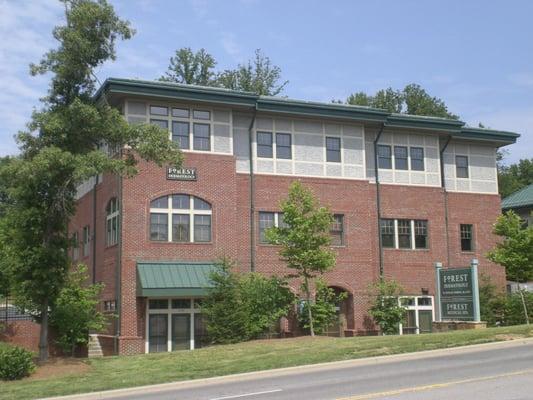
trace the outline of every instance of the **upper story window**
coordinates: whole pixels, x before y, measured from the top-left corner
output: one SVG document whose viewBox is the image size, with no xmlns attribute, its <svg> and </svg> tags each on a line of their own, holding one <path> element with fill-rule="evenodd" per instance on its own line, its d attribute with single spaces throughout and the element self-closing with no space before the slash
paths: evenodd
<svg viewBox="0 0 533 400">
<path fill-rule="evenodd" d="M 428 236 L 428 224 L 427 220 L 390 219 L 380 219 L 380 225 L 381 243 L 384 248 L 415 249 L 425 249 L 429 247 Z"/>
<path fill-rule="evenodd" d="M 391 146 L 387 145 L 379 145 L 377 146 L 378 158 L 378 168 L 385 169 L 391 169 L 392 167 L 392 163 Z"/>
<path fill-rule="evenodd" d="M 87 225 L 83 227 L 82 236 L 83 234 L 82 241 L 82 246 L 83 244 L 82 252 L 83 256 L 87 256 L 89 255 L 90 247 L 90 227 L 91 226 Z"/>
<path fill-rule="evenodd" d="M 410 156 L 411 170 L 418 171 L 424 171 L 424 148 L 420 147 L 410 147 Z"/>
<path fill-rule="evenodd" d="M 281 159 L 292 159 L 291 138 L 291 134 L 285 133 L 276 133 L 276 158 Z"/>
<path fill-rule="evenodd" d="M 473 241 L 473 225 L 469 224 L 461 224 L 460 226 L 460 230 L 461 250 L 464 251 L 472 251 L 474 250 Z"/>
<path fill-rule="evenodd" d="M 469 177 L 468 158 L 467 156 L 460 155 L 456 155 L 455 159 L 456 163 L 456 177 L 459 178 L 467 178 Z"/>
<path fill-rule="evenodd" d="M 333 214 L 333 223 L 330 230 L 331 240 L 331 245 L 336 246 L 340 246 L 344 245 L 344 216 L 341 214 Z"/>
<path fill-rule="evenodd" d="M 118 243 L 118 236 L 119 214 L 118 199 L 112 198 L 109 202 L 106 208 L 106 245 L 110 246 L 114 245 Z"/>
<path fill-rule="evenodd" d="M 408 170 L 408 148 L 405 146 L 395 146 L 394 149 L 395 165 L 395 169 L 400 170 Z"/>
<path fill-rule="evenodd" d="M 257 132 L 257 156 L 263 158 L 273 158 L 273 137 L 271 132 Z"/>
<path fill-rule="evenodd" d="M 205 201 L 197 197 L 183 194 L 175 194 L 173 195 L 160 197 L 152 201 L 150 205 L 150 239 L 156 241 L 163 241 L 187 243 L 190 242 L 211 242 L 211 220 L 212 212 L 211 205 Z"/>
<path fill-rule="evenodd" d="M 176 142 L 181 150 L 190 150 L 192 145 L 192 150 L 205 151 L 211 151 L 211 111 L 199 109 L 193 109 L 173 107 L 169 111 L 169 107 L 150 105 L 150 123 L 155 124 L 164 129 L 171 129 L 171 139 Z"/>
<path fill-rule="evenodd" d="M 326 137 L 326 161 L 329 162 L 341 162 L 341 139 L 337 137 Z"/>
</svg>

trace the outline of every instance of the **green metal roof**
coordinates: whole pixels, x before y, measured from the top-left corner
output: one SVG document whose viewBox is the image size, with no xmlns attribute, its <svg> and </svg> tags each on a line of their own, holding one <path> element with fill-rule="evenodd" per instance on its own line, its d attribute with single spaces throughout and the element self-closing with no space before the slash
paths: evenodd
<svg viewBox="0 0 533 400">
<path fill-rule="evenodd" d="M 174 262 L 137 262 L 137 292 L 138 296 L 147 297 L 160 297 L 205 296 L 208 289 L 212 286 L 210 282 L 210 274 L 215 270 L 215 263 Z"/>
<path fill-rule="evenodd" d="M 381 123 L 388 128 L 419 129 L 450 134 L 453 138 L 471 140 L 486 141 L 500 145 L 515 143 L 520 135 L 512 132 L 466 127 L 464 122 L 452 119 L 391 113 L 383 109 L 334 103 L 325 103 L 304 101 L 272 96 L 260 96 L 253 93 L 222 88 L 182 84 L 167 82 L 112 78 L 108 78 L 94 96 L 98 98 L 105 94 L 113 95 L 157 97 L 177 100 L 202 102 L 242 107 L 270 113 L 313 117 L 341 119 L 355 121 Z"/>
<path fill-rule="evenodd" d="M 507 209 L 520 208 L 524 207 L 533 206 L 533 184 L 532 184 L 510 195 L 502 200 L 502 209 Z"/>
</svg>

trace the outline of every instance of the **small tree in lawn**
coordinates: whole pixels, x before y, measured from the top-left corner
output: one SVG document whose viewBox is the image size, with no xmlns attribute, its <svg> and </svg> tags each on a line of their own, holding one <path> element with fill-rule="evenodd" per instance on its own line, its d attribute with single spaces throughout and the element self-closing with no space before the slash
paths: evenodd
<svg viewBox="0 0 533 400">
<path fill-rule="evenodd" d="M 327 208 L 319 205 L 317 200 L 309 189 L 304 187 L 298 180 L 290 185 L 288 198 L 281 203 L 284 226 L 270 228 L 266 233 L 268 242 L 281 246 L 280 255 L 287 263 L 288 268 L 295 270 L 294 277 L 299 277 L 302 281 L 302 289 L 305 294 L 307 303 L 311 305 L 311 288 L 317 276 L 333 268 L 335 261 L 335 253 L 329 249 L 330 241 L 330 232 L 333 216 Z M 309 327 L 311 336 L 315 335 L 313 320 L 312 307 L 307 307 Z"/>
<path fill-rule="evenodd" d="M 54 327 L 58 335 L 57 343 L 61 346 L 64 351 L 70 353 L 73 357 L 77 345 L 87 345 L 89 332 L 101 330 L 105 327 L 106 318 L 97 308 L 99 301 L 99 295 L 103 288 L 102 284 L 85 285 L 88 278 L 87 267 L 83 265 L 78 265 L 70 272 L 65 285 L 60 291 L 58 297 L 52 307 L 50 315 L 50 325 Z"/>
<path fill-rule="evenodd" d="M 406 312 L 405 308 L 400 305 L 397 298 L 403 293 L 403 288 L 396 282 L 392 280 L 388 281 L 382 279 L 381 281 L 370 286 L 369 294 L 373 300 L 372 301 L 369 313 L 380 328 L 382 334 L 397 334 L 398 332 L 399 325 L 402 321 Z"/>
<path fill-rule="evenodd" d="M 516 213 L 510 211 L 499 217 L 494 227 L 494 233 L 503 238 L 503 241 L 496 245 L 487 255 L 488 259 L 505 267 L 506 275 L 508 280 L 523 283 L 533 280 L 533 227 L 524 227 L 522 220 Z M 526 323 L 529 323 L 528 313 L 525 299 L 522 290 L 520 290 Z"/>
</svg>

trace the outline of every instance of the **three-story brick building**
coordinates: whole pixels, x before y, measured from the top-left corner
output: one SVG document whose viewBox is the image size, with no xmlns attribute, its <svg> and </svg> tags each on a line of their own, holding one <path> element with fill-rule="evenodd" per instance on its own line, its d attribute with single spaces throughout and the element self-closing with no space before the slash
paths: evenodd
<svg viewBox="0 0 533 400">
<path fill-rule="evenodd" d="M 381 275 L 399 281 L 411 297 L 406 303 L 409 309 L 404 333 L 430 331 L 434 313 L 434 261 L 449 266 L 466 266 L 472 258 L 480 258 L 480 272 L 489 275 L 495 284 L 505 287 L 504 269 L 487 261 L 484 255 L 496 242 L 491 226 L 500 212 L 496 167 L 496 148 L 515 142 L 518 135 L 514 133 L 465 127 L 459 120 L 391 114 L 383 110 L 337 104 L 313 103 L 214 88 L 109 78 L 97 93 L 119 109 L 130 123 L 155 123 L 168 130 L 171 138 L 178 142 L 185 155 L 183 169 L 157 167 L 154 163 L 140 162 L 138 176 L 127 179 L 105 174 L 80 187 L 78 210 L 69 227 L 80 243 L 72 257 L 89 265 L 93 280 L 106 284 L 102 296 L 102 309 L 118 313 L 118 318 L 100 338 L 103 344 L 125 354 L 200 347 L 204 334 L 200 305 L 214 261 L 225 255 L 235 260 L 241 270 L 283 275 L 288 272 L 278 255 L 279 248 L 265 243 L 264 230 L 282 222 L 279 203 L 286 197 L 290 183 L 297 178 L 313 190 L 322 204 L 329 206 L 336 218 L 330 234 L 338 257 L 336 267 L 324 276 L 331 287 L 349 294 L 338 310 L 342 317 L 338 334 L 366 334 L 376 330 L 367 314 L 367 287 Z M 293 323 L 285 323 L 281 328 L 287 335 L 294 331 Z M 298 281 L 291 282 L 297 293 Z"/>
</svg>

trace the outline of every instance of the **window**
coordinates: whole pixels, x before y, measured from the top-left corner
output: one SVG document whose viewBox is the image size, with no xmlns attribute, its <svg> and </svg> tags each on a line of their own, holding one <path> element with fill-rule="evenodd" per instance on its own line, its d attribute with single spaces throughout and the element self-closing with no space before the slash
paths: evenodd
<svg viewBox="0 0 533 400">
<path fill-rule="evenodd" d="M 150 114 L 152 115 L 167 116 L 168 114 L 168 108 L 166 107 L 150 105 Z"/>
<path fill-rule="evenodd" d="M 172 116 L 174 117 L 185 118 L 189 118 L 190 113 L 189 110 L 190 109 L 177 108 L 173 108 L 172 111 Z"/>
<path fill-rule="evenodd" d="M 398 246 L 399 248 L 403 248 L 410 249 L 411 247 L 411 221 L 409 220 L 399 220 L 397 221 L 398 227 Z"/>
<path fill-rule="evenodd" d="M 414 223 L 415 246 L 416 249 L 423 249 L 428 248 L 428 244 L 427 235 L 428 237 L 427 221 L 423 220 L 415 220 Z"/>
<path fill-rule="evenodd" d="M 391 146 L 385 145 L 378 145 L 377 149 L 378 151 L 378 168 L 387 169 L 391 169 L 392 167 Z"/>
<path fill-rule="evenodd" d="M 341 162 L 341 142 L 340 138 L 334 137 L 326 137 L 326 161 L 329 162 Z"/>
<path fill-rule="evenodd" d="M 191 299 L 172 299 L 171 302 L 171 307 L 174 309 L 190 309 L 191 307 Z"/>
<path fill-rule="evenodd" d="M 194 150 L 210 151 L 210 125 L 201 123 L 193 123 L 193 144 Z"/>
<path fill-rule="evenodd" d="M 212 212 L 211 205 L 207 202 L 197 197 L 183 194 L 175 194 L 168 196 L 164 196 L 153 200 L 150 205 L 150 239 L 156 241 L 168 241 L 178 243 L 201 242 L 211 242 L 211 218 Z M 170 226 L 167 224 L 171 222 Z"/>
<path fill-rule="evenodd" d="M 272 137 L 272 133 L 268 132 L 257 132 L 257 156 L 263 158 L 273 158 Z"/>
<path fill-rule="evenodd" d="M 178 143 L 179 149 L 189 149 L 189 122 L 173 121 L 172 124 L 172 140 Z"/>
<path fill-rule="evenodd" d="M 78 233 L 77 231 L 73 233 L 72 238 L 72 243 L 73 241 L 72 248 L 72 258 L 74 261 L 79 259 L 79 240 Z"/>
<path fill-rule="evenodd" d="M 89 247 L 90 241 L 90 226 L 88 225 L 83 228 L 83 256 L 87 256 L 89 255 L 90 245 Z"/>
<path fill-rule="evenodd" d="M 260 243 L 268 243 L 266 239 L 266 230 L 275 226 L 275 219 L 276 213 L 272 212 L 259 212 L 259 231 Z"/>
<path fill-rule="evenodd" d="M 408 170 L 408 152 L 407 147 L 403 146 L 395 146 L 394 148 L 395 162 L 395 169 L 400 170 Z"/>
<path fill-rule="evenodd" d="M 461 223 L 460 228 L 461 250 L 464 251 L 473 251 L 473 225 L 469 224 L 462 224 Z"/>
<path fill-rule="evenodd" d="M 167 130 L 168 128 L 168 122 L 167 120 L 151 119 L 150 118 L 150 123 L 156 125 L 157 125 L 161 128 Z"/>
<path fill-rule="evenodd" d="M 149 302 L 149 309 L 168 309 L 168 299 L 150 299 Z"/>
<path fill-rule="evenodd" d="M 380 226 L 382 245 L 385 248 L 408 249 L 426 249 L 429 247 L 428 234 L 428 220 L 390 219 L 382 219 L 380 222 Z"/>
<path fill-rule="evenodd" d="M 456 177 L 459 178 L 467 178 L 469 177 L 468 166 L 468 157 L 466 156 L 457 155 L 455 158 L 456 160 Z"/>
<path fill-rule="evenodd" d="M 196 119 L 206 120 L 210 120 L 210 113 L 209 111 L 201 110 L 194 110 L 193 113 L 193 118 Z"/>
<path fill-rule="evenodd" d="M 109 202 L 106 209 L 106 242 L 107 246 L 111 246 L 117 244 L 118 242 L 119 228 L 118 230 L 119 220 L 119 212 L 118 201 L 116 198 L 112 198 Z"/>
<path fill-rule="evenodd" d="M 380 222 L 380 227 L 382 243 L 383 247 L 391 248 L 395 248 L 394 229 L 394 220 L 390 219 L 382 219 Z"/>
<path fill-rule="evenodd" d="M 334 220 L 330 231 L 331 237 L 331 245 L 336 246 L 342 246 L 344 243 L 344 232 L 343 215 L 339 214 L 334 214 L 333 216 Z"/>
<path fill-rule="evenodd" d="M 291 135 L 286 133 L 276 133 L 276 158 L 281 159 L 292 159 L 291 142 Z"/>
<path fill-rule="evenodd" d="M 420 147 L 411 147 L 410 149 L 411 165 L 411 170 L 418 171 L 424 171 L 424 149 Z"/>
<path fill-rule="evenodd" d="M 116 310 L 116 301 L 114 300 L 107 300 L 105 301 L 104 302 L 104 312 L 112 312 Z"/>
<path fill-rule="evenodd" d="M 433 299 L 431 296 L 411 296 L 407 297 L 401 296 L 398 299 L 398 304 L 406 308 L 405 318 L 399 326 L 399 332 L 401 335 L 408 334 L 423 334 L 432 332 L 432 321 L 434 320 Z"/>
</svg>

